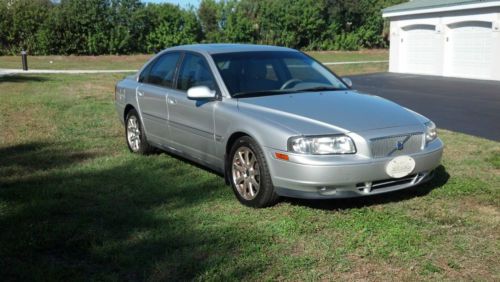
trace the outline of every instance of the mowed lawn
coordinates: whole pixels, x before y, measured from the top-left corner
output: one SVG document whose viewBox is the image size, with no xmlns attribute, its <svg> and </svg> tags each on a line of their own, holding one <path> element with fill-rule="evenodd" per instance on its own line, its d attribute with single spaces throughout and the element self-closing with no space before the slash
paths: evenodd
<svg viewBox="0 0 500 282">
<path fill-rule="evenodd" d="M 4 281 L 17 280 L 132 280 L 339 280 L 473 280 L 496 281 L 500 280 L 500 143 L 442 130 L 439 134 L 446 144 L 443 163 L 433 181 L 417 188 L 376 197 L 346 200 L 311 201 L 284 199 L 275 207 L 257 210 L 240 205 L 221 177 L 181 159 L 164 153 L 141 157 L 128 152 L 124 139 L 124 130 L 117 118 L 113 104 L 114 83 L 124 75 L 100 74 L 96 75 L 27 75 L 0 77 L 0 276 Z"/>
<path fill-rule="evenodd" d="M 137 70 L 153 55 L 111 56 L 28 56 L 28 67 L 31 69 L 45 69 L 102 70 Z M 350 51 L 334 51 L 308 52 L 308 54 L 322 62 L 345 62 L 368 61 L 384 61 L 388 60 L 388 51 L 384 49 L 378 50 L 367 50 L 348 52 Z M 363 73 L 384 72 L 388 70 L 388 62 L 376 62 L 378 63 L 358 64 L 346 64 L 329 66 L 338 73 L 342 75 L 346 75 Z M 0 56 L 0 69 L 4 68 L 9 69 L 22 69 L 21 56 Z"/>
</svg>

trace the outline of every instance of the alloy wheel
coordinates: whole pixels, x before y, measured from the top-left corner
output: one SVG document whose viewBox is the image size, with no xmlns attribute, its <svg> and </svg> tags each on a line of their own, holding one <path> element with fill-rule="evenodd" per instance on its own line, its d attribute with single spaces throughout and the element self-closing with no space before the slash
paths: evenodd
<svg viewBox="0 0 500 282">
<path fill-rule="evenodd" d="M 233 157 L 232 166 L 232 179 L 237 190 L 241 197 L 246 200 L 250 200 L 254 199 L 257 195 L 259 191 L 260 187 L 260 170 L 259 163 L 255 154 L 249 147 L 242 147 L 238 148 Z"/>
<path fill-rule="evenodd" d="M 131 149 L 135 152 L 137 152 L 140 148 L 141 142 L 141 138 L 140 140 L 141 134 L 140 129 L 138 124 L 138 120 L 136 116 L 132 115 L 128 120 L 127 125 L 127 140 Z"/>
</svg>

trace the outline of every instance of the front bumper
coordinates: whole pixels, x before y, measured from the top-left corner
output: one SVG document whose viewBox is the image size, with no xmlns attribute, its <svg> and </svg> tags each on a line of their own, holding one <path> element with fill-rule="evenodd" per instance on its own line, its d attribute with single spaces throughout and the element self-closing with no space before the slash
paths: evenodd
<svg viewBox="0 0 500 282">
<path fill-rule="evenodd" d="M 431 179 L 433 175 L 433 171 L 440 163 L 443 150 L 443 144 L 439 138 L 432 142 L 421 152 L 410 155 L 415 161 L 415 167 L 409 176 L 399 179 L 391 178 L 386 172 L 386 166 L 393 157 L 375 159 L 367 158 L 360 158 L 354 155 L 346 156 L 324 156 L 331 160 L 318 162 L 317 158 L 308 162 L 307 158 L 297 158 L 298 162 L 294 162 L 295 158 L 290 158 L 290 162 L 274 158 L 275 149 L 266 148 L 268 163 L 276 193 L 282 196 L 311 199 L 346 198 L 379 194 L 403 189 L 415 186 Z"/>
</svg>

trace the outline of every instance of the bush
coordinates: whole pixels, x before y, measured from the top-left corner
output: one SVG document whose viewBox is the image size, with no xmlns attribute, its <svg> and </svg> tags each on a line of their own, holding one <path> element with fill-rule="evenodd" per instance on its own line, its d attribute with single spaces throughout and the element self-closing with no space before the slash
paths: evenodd
<svg viewBox="0 0 500 282">
<path fill-rule="evenodd" d="M 0 0 L 0 54 L 18 54 L 21 49 L 25 49 L 32 54 L 75 54 L 80 55 L 121 54 L 155 52 L 171 46 L 201 42 L 240 42 L 278 45 L 309 50 L 357 50 L 361 48 L 378 48 L 388 46 L 384 34 L 384 21 L 381 16 L 382 8 L 402 2 L 404 0 L 361 0 L 357 1 L 335 0 L 202 0 L 198 9 L 184 9 L 171 4 L 144 4 L 139 0 Z"/>
</svg>

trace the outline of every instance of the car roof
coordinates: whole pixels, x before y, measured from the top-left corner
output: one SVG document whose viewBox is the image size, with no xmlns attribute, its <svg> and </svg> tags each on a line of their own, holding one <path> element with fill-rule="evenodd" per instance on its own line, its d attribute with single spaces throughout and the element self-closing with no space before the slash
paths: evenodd
<svg viewBox="0 0 500 282">
<path fill-rule="evenodd" d="M 229 53 L 240 52 L 265 51 L 293 51 L 297 52 L 299 51 L 289 48 L 276 46 L 266 45 L 244 44 L 194 44 L 192 45 L 183 45 L 165 49 L 164 51 L 182 50 L 185 51 L 193 51 L 202 53 L 213 54 Z"/>
</svg>

